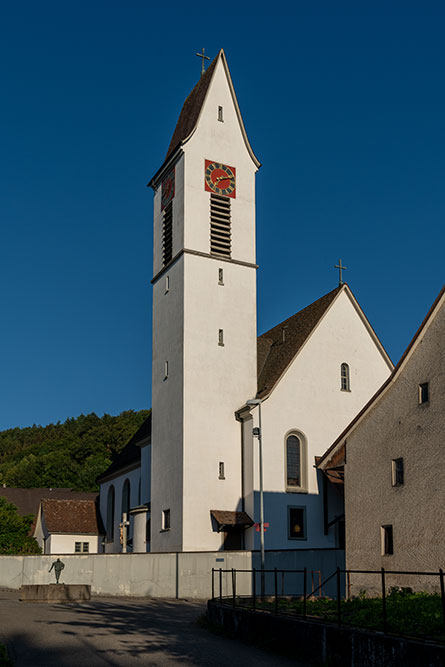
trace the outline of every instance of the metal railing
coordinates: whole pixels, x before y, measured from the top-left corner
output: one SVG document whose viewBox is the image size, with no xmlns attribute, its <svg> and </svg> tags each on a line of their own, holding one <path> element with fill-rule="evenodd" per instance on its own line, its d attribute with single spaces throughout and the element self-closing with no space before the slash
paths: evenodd
<svg viewBox="0 0 445 667">
<path fill-rule="evenodd" d="M 233 569 L 212 568 L 212 599 L 222 604 L 231 604 L 233 608 L 242 607 L 255 611 L 285 615 L 299 616 L 305 619 L 308 617 L 307 608 L 307 602 L 313 600 L 316 596 L 321 597 L 328 583 L 335 580 L 335 597 L 328 598 L 336 600 L 336 622 L 339 627 L 343 624 L 342 603 L 345 599 L 351 600 L 351 575 L 380 575 L 380 593 L 382 617 L 382 623 L 381 630 L 385 633 L 389 632 L 387 607 L 388 589 L 387 576 L 394 576 L 436 577 L 439 581 L 444 639 L 445 639 L 445 596 L 444 573 L 442 568 L 435 572 L 407 571 L 386 570 L 382 568 L 378 570 L 348 570 L 337 567 L 335 571 L 321 582 L 321 572 L 305 568 L 297 570 L 263 569 Z M 292 574 L 303 575 L 302 591 L 285 594 L 285 577 Z M 237 578 L 238 574 L 251 574 L 251 594 L 237 595 Z M 268 594 L 259 594 L 257 588 L 257 575 L 264 576 L 273 575 L 273 592 Z M 290 597 L 297 599 L 302 602 L 302 611 L 291 614 L 288 609 L 281 610 L 279 601 Z M 231 583 L 231 593 L 223 596 L 223 574 L 229 574 Z M 308 574 L 311 574 L 312 585 L 310 592 L 307 585 Z M 314 574 L 318 574 L 319 585 L 314 589 Z M 345 584 L 343 577 L 346 577 L 346 587 L 347 595 L 342 594 Z M 315 616 L 311 615 L 311 620 L 323 620 Z M 281 577 L 281 594 L 278 584 Z M 355 625 L 349 621 L 347 625 Z M 273 609 L 269 606 L 273 603 Z M 420 636 L 428 636 L 426 633 Z"/>
</svg>

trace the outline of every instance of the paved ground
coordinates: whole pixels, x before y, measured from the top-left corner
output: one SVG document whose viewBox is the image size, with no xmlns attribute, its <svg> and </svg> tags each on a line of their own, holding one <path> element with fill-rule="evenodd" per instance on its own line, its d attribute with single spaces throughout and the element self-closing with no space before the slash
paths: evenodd
<svg viewBox="0 0 445 667">
<path fill-rule="evenodd" d="M 94 598 L 91 602 L 74 605 L 29 603 L 19 602 L 19 592 L 0 589 L 0 639 L 5 642 L 16 667 L 137 667 L 145 665 L 202 665 L 239 667 L 248 665 L 285 667 L 295 663 L 239 642 L 216 635 L 199 626 L 196 619 L 206 611 L 203 603 L 172 600 L 158 600 L 126 598 Z"/>
</svg>

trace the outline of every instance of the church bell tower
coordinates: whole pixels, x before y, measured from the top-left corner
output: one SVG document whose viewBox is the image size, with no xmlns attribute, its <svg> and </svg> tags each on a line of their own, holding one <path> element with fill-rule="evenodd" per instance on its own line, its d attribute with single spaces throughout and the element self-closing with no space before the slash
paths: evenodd
<svg viewBox="0 0 445 667">
<path fill-rule="evenodd" d="M 249 143 L 240 112 L 224 52 L 221 50 L 185 101 L 164 162 L 149 184 L 154 191 L 153 352 L 152 383 L 151 544 L 152 552 L 221 550 L 222 538 L 212 520 L 211 510 L 239 511 L 242 500 L 241 434 L 234 414 L 257 390 L 256 342 L 255 185 L 255 174 L 260 165 Z"/>
</svg>

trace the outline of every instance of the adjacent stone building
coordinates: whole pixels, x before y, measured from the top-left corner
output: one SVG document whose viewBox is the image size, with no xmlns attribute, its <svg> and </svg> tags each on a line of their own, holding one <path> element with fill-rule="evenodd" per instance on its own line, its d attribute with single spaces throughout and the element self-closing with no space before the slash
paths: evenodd
<svg viewBox="0 0 445 667">
<path fill-rule="evenodd" d="M 435 571 L 445 566 L 445 288 L 443 288 L 391 376 L 319 461 L 318 466 L 328 475 L 345 476 L 346 561 L 347 569 L 415 571 Z M 386 584 L 412 587 L 418 590 L 438 589 L 439 577 L 388 575 Z M 373 593 L 381 591 L 380 576 L 352 574 L 351 579 L 351 593 L 357 593 L 361 588 Z"/>
</svg>

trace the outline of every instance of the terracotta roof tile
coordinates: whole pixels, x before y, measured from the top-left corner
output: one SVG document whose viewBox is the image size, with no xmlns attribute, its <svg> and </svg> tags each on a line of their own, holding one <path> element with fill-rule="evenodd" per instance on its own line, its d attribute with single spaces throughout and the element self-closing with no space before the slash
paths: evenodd
<svg viewBox="0 0 445 667">
<path fill-rule="evenodd" d="M 258 377 L 258 397 L 262 398 L 270 393 L 297 353 L 306 341 L 343 286 L 339 286 L 313 303 L 260 336 L 257 341 Z"/>
<path fill-rule="evenodd" d="M 3 496 L 9 502 L 16 506 L 19 514 L 23 516 L 32 514 L 36 517 L 42 498 L 84 500 L 94 500 L 98 497 L 98 493 L 82 492 L 74 491 L 70 488 L 22 488 L 0 487 L 0 496 Z"/>
<path fill-rule="evenodd" d="M 42 499 L 42 510 L 46 527 L 50 533 L 92 534 L 96 535 L 105 534 L 98 515 L 97 504 L 92 500 L 64 500 Z"/>
</svg>

